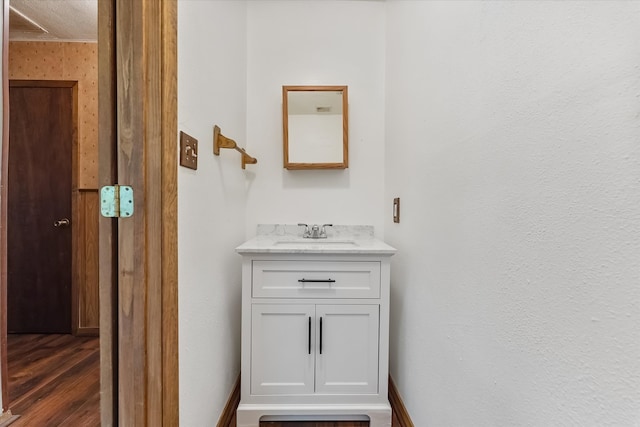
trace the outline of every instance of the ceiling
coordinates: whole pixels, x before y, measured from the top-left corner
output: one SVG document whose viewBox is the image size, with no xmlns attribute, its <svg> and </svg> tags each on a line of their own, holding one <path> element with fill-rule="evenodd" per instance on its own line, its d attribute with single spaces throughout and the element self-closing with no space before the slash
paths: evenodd
<svg viewBox="0 0 640 427">
<path fill-rule="evenodd" d="M 97 0 L 10 0 L 9 29 L 9 40 L 16 41 L 97 41 Z"/>
</svg>

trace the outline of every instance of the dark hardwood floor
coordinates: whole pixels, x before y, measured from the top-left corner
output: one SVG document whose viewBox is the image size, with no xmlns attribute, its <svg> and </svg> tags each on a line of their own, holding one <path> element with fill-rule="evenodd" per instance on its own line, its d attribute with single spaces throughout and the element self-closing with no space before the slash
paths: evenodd
<svg viewBox="0 0 640 427">
<path fill-rule="evenodd" d="M 14 415 L 21 415 L 18 419 L 12 423 L 10 427 L 92 427 L 100 425 L 99 342 L 98 337 L 76 337 L 69 335 L 52 334 L 48 335 L 24 335 L 8 334 L 9 407 Z M 369 427 L 369 422 L 355 421 L 327 422 L 261 422 L 260 427 Z M 394 411 L 392 423 L 392 427 L 401 427 Z M 236 425 L 235 418 L 230 422 L 230 427 Z"/>
<path fill-rule="evenodd" d="M 20 415 L 19 419 L 12 423 L 10 427 L 54 427 L 58 426 L 81 427 L 100 426 L 99 339 L 96 337 L 77 337 L 57 334 L 45 335 L 36 334 L 20 335 L 8 334 L 8 365 L 9 407 L 14 415 Z"/>
</svg>

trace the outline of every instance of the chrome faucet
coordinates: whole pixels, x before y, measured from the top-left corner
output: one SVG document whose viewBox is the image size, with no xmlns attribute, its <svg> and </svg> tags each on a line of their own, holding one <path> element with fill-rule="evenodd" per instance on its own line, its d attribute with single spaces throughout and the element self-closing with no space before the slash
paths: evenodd
<svg viewBox="0 0 640 427">
<path fill-rule="evenodd" d="M 310 227 L 306 224 L 302 223 L 298 223 L 298 226 L 303 226 L 305 227 L 303 233 L 303 238 L 310 238 L 311 236 L 309 228 Z"/>
<path fill-rule="evenodd" d="M 325 227 L 332 226 L 332 224 L 324 224 L 320 227 L 319 225 L 315 224 L 309 228 L 308 224 L 300 223 L 299 222 L 298 226 L 305 226 L 303 233 L 303 238 L 307 238 L 318 239 L 327 238 L 326 230 Z"/>
</svg>

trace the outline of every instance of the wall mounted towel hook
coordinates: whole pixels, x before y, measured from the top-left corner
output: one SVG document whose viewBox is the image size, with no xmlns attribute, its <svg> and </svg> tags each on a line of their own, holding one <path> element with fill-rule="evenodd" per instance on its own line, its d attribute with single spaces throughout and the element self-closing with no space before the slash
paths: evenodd
<svg viewBox="0 0 640 427">
<path fill-rule="evenodd" d="M 214 138 L 213 149 L 214 155 L 220 155 L 220 148 L 225 148 L 234 149 L 241 153 L 241 165 L 242 169 L 245 169 L 246 164 L 257 164 L 257 159 L 251 156 L 242 148 L 238 147 L 235 141 L 221 134 L 220 127 L 214 124 Z"/>
</svg>

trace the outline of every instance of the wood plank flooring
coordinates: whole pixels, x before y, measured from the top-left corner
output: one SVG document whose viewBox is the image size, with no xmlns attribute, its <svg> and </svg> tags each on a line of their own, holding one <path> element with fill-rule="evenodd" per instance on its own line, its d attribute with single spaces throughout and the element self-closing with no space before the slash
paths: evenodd
<svg viewBox="0 0 640 427">
<path fill-rule="evenodd" d="M 100 426 L 99 341 L 98 337 L 77 337 L 57 334 L 45 335 L 36 334 L 20 335 L 8 334 L 8 365 L 9 407 L 14 415 L 20 415 L 19 419 L 11 424 L 11 427 L 54 427 L 58 426 L 81 427 Z"/>
<path fill-rule="evenodd" d="M 8 334 L 9 407 L 12 413 L 21 417 L 12 423 L 10 427 L 91 427 L 100 425 L 99 339 L 94 337 L 76 337 L 69 335 L 22 335 Z M 287 422 L 261 422 L 260 427 L 369 427 L 369 422 L 356 421 L 326 422 L 312 422 L 291 421 Z M 392 423 L 392 427 L 402 427 L 394 411 Z M 235 416 L 229 427 L 236 425 Z"/>
</svg>

